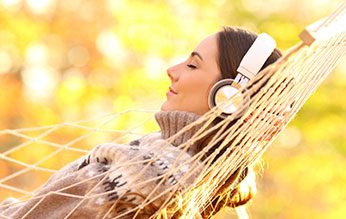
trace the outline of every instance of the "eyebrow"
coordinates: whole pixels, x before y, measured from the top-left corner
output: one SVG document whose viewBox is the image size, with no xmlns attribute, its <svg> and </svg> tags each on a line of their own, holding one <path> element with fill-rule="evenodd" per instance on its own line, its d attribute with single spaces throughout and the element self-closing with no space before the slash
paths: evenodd
<svg viewBox="0 0 346 219">
<path fill-rule="evenodd" d="M 196 55 L 197 56 L 203 61 L 203 59 L 201 55 L 197 52 L 193 51 L 191 54 L 192 57 Z"/>
</svg>

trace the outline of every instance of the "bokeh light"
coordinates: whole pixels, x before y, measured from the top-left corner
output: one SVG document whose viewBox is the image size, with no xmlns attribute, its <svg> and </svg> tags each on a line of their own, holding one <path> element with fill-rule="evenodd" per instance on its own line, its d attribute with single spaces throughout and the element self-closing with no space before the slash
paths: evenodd
<svg viewBox="0 0 346 219">
<path fill-rule="evenodd" d="M 67 58 L 70 64 L 76 67 L 82 67 L 86 65 L 89 60 L 90 56 L 89 53 L 85 47 L 81 46 L 74 46 L 69 50 L 67 54 Z"/>
<path fill-rule="evenodd" d="M 32 11 L 33 12 L 37 14 L 48 14 L 53 12 L 56 6 L 56 0 L 26 0 L 26 2 L 29 7 Z"/>
<path fill-rule="evenodd" d="M 13 12 L 17 11 L 21 8 L 22 4 L 22 1 L 20 0 L 1 0 L 1 3 L 4 7 L 6 9 Z"/>
<path fill-rule="evenodd" d="M 47 58 L 47 50 L 45 45 L 41 44 L 30 44 L 26 51 L 26 55 L 25 57 L 28 64 L 43 64 L 46 62 Z"/>
<path fill-rule="evenodd" d="M 0 50 L 0 74 L 4 73 L 8 73 L 10 70 L 12 66 L 12 60 L 10 54 L 5 50 Z"/>
<path fill-rule="evenodd" d="M 42 101 L 48 100 L 54 96 L 54 92 L 56 87 L 59 82 L 59 74 L 54 69 L 49 66 L 40 65 L 29 66 L 23 70 L 22 74 L 23 80 L 24 86 L 25 84 L 24 95 L 32 101 Z"/>
</svg>

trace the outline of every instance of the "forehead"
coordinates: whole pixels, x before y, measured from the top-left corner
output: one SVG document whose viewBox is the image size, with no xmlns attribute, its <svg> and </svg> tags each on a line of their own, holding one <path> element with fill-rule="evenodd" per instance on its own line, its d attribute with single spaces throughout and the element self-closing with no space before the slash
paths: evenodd
<svg viewBox="0 0 346 219">
<path fill-rule="evenodd" d="M 214 62 L 216 62 L 216 60 L 218 53 L 217 37 L 217 33 L 213 33 L 215 34 L 212 34 L 203 39 L 196 47 L 194 51 L 199 53 L 203 58 L 203 60 Z"/>
</svg>

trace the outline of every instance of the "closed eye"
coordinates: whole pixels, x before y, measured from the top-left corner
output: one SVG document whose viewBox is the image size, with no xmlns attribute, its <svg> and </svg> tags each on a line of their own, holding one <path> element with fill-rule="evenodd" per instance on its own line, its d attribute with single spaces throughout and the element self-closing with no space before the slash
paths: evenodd
<svg viewBox="0 0 346 219">
<path fill-rule="evenodd" d="M 194 69 L 196 68 L 196 66 L 189 64 L 188 63 L 187 67 Z"/>
</svg>

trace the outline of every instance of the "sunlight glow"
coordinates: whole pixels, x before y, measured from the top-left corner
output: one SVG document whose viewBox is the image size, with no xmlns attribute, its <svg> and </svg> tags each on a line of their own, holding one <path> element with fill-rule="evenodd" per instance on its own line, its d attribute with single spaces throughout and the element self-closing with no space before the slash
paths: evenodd
<svg viewBox="0 0 346 219">
<path fill-rule="evenodd" d="M 1 3 L 5 6 L 7 6 L 17 4 L 22 1 L 20 0 L 1 0 Z"/>
<path fill-rule="evenodd" d="M 47 59 L 47 54 L 48 52 L 46 46 L 42 44 L 30 44 L 26 51 L 26 62 L 27 60 L 28 64 L 32 64 L 45 63 Z"/>
<path fill-rule="evenodd" d="M 116 35 L 110 30 L 105 30 L 98 34 L 98 35 L 96 39 L 96 44 L 97 48 L 105 57 L 108 62 L 109 65 L 116 67 L 120 65 L 122 65 L 128 61 L 127 58 L 128 53 L 123 47 L 123 45 Z"/>
<path fill-rule="evenodd" d="M 7 73 L 9 73 L 7 72 L 11 69 L 13 62 L 12 64 L 12 60 L 9 54 L 4 50 L 0 50 L 0 74 Z"/>
<path fill-rule="evenodd" d="M 110 10 L 109 11 L 114 13 L 118 13 L 125 9 L 126 7 L 126 2 L 123 0 L 106 0 L 105 4 L 107 5 L 106 10 Z"/>
<path fill-rule="evenodd" d="M 21 5 L 21 0 L 1 0 L 1 3 L 7 10 L 12 11 L 16 11 L 20 9 Z"/>
<path fill-rule="evenodd" d="M 26 68 L 22 73 L 23 80 L 25 87 L 24 91 L 24 95 L 29 99 L 39 102 L 43 100 L 47 100 L 53 96 L 56 87 L 59 81 L 59 74 L 52 68 L 48 66 L 40 65 L 35 66 L 31 66 Z"/>
<path fill-rule="evenodd" d="M 154 79 L 162 78 L 166 77 L 165 71 L 167 66 L 167 65 L 161 58 L 157 57 L 154 56 L 154 57 L 149 58 L 146 63 L 146 67 L 145 71 L 149 78 Z"/>
<path fill-rule="evenodd" d="M 121 53 L 120 42 L 116 35 L 111 31 L 107 30 L 102 32 L 97 36 L 96 43 L 97 47 L 100 52 L 105 55 L 108 56 L 117 55 L 115 54 Z"/>
<path fill-rule="evenodd" d="M 26 0 L 26 2 L 33 12 L 38 14 L 42 14 L 51 12 L 53 8 L 54 5 L 55 7 L 55 0 Z"/>
</svg>

